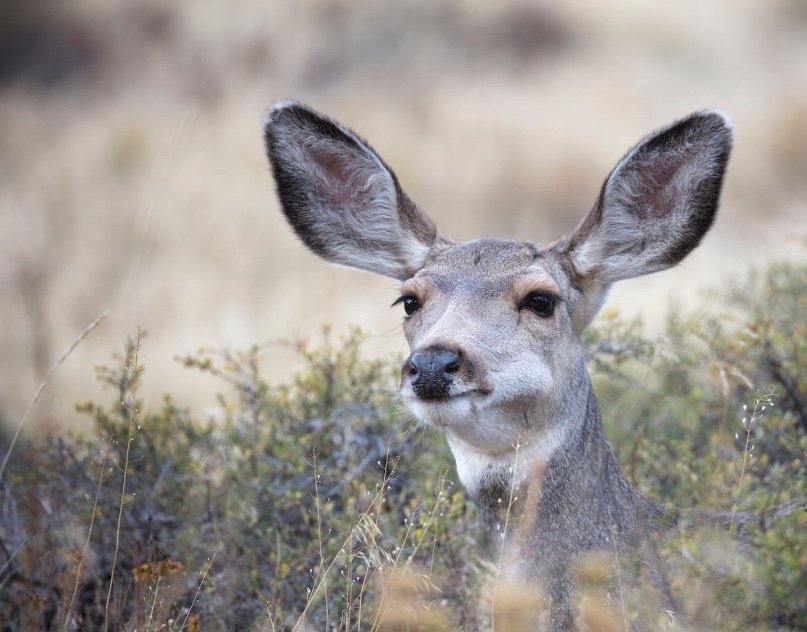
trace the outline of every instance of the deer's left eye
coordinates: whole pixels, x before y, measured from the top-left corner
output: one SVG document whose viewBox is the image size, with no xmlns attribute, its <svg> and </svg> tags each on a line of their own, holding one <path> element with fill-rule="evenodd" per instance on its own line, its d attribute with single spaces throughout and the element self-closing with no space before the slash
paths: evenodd
<svg viewBox="0 0 807 632">
<path fill-rule="evenodd" d="M 407 317 L 410 316 L 418 310 L 420 309 L 421 305 L 420 301 L 415 296 L 409 295 L 402 296 L 393 303 L 393 306 L 397 304 L 402 303 Z"/>
<path fill-rule="evenodd" d="M 544 292 L 533 292 L 521 303 L 520 308 L 526 308 L 542 318 L 547 318 L 552 316 L 557 302 L 557 297 L 552 294 Z"/>
</svg>

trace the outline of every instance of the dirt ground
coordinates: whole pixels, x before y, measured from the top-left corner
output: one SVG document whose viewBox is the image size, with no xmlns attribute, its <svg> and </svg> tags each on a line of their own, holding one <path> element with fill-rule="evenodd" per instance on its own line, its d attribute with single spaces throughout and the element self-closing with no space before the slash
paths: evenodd
<svg viewBox="0 0 807 632">
<path fill-rule="evenodd" d="M 299 244 L 279 213 L 262 146 L 261 117 L 274 100 L 297 97 L 360 131 L 396 171 L 404 186 L 447 236 L 460 239 L 489 235 L 548 241 L 573 228 L 595 199 L 602 179 L 625 150 L 647 132 L 699 108 L 721 107 L 736 121 L 736 144 L 717 223 L 700 248 L 674 271 L 621 283 L 606 305 L 656 323 L 668 309 L 705 309 L 721 300 L 715 289 L 772 260 L 804 256 L 807 226 L 807 5 L 801 0 L 650 3 L 631 2 L 415 1 L 389 3 L 337 0 L 251 2 L 82 0 L 9 0 L 0 14 L 0 420 L 15 426 L 43 376 L 81 330 L 107 308 L 112 314 L 60 365 L 33 415 L 29 431 L 43 433 L 57 425 L 79 431 L 84 423 L 72 404 L 98 396 L 93 367 L 105 361 L 139 325 L 149 332 L 144 344 L 145 396 L 154 403 L 166 391 L 198 411 L 214 403 L 218 384 L 177 364 L 173 357 L 204 347 L 238 347 L 290 338 L 319 338 L 322 324 L 331 323 L 337 332 L 354 322 L 369 331 L 368 354 L 401 354 L 395 282 L 322 264 Z M 268 346 L 265 369 L 276 381 L 287 377 L 295 362 L 281 345 Z"/>
</svg>

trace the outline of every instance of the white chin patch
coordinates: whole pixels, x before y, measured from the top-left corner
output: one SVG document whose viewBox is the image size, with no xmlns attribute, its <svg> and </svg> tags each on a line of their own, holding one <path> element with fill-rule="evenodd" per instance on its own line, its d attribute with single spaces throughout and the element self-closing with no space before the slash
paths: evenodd
<svg viewBox="0 0 807 632">
<path fill-rule="evenodd" d="M 466 422 L 473 412 L 473 406 L 469 397 L 453 397 L 446 400 L 431 401 L 416 399 L 409 400 L 407 404 L 415 416 L 424 423 L 441 428 L 454 426 Z"/>
</svg>

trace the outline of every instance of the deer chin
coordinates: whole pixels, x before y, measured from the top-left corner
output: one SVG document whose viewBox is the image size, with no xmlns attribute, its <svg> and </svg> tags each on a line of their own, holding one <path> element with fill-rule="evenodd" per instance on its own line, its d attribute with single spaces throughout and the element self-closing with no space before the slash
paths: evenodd
<svg viewBox="0 0 807 632">
<path fill-rule="evenodd" d="M 469 390 L 438 399 L 423 399 L 418 397 L 412 392 L 402 392 L 402 397 L 414 415 L 421 421 L 426 424 L 437 428 L 448 429 L 467 424 L 479 415 L 480 409 L 485 407 L 486 401 L 490 399 L 489 393 L 478 390 Z"/>
<path fill-rule="evenodd" d="M 523 428 L 511 418 L 511 414 L 497 405 L 494 397 L 490 394 L 477 391 L 470 391 L 437 400 L 424 400 L 412 396 L 404 398 L 413 414 L 422 422 L 437 429 L 444 431 L 453 450 L 456 445 L 464 444 L 474 451 L 490 455 L 498 455 L 510 452 L 519 444 L 527 442 Z"/>
</svg>

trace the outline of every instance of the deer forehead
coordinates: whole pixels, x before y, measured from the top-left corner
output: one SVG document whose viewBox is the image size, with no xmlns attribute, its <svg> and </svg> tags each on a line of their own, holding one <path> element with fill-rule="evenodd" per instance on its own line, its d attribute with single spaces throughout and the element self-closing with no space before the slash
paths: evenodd
<svg viewBox="0 0 807 632">
<path fill-rule="evenodd" d="M 427 301 L 439 296 L 446 298 L 465 295 L 480 299 L 501 299 L 518 302 L 531 292 L 544 291 L 561 297 L 567 294 L 569 284 L 560 261 L 554 253 L 525 242 L 488 238 L 448 246 L 435 254 L 417 274 L 402 285 L 402 291 L 411 293 Z"/>
</svg>

